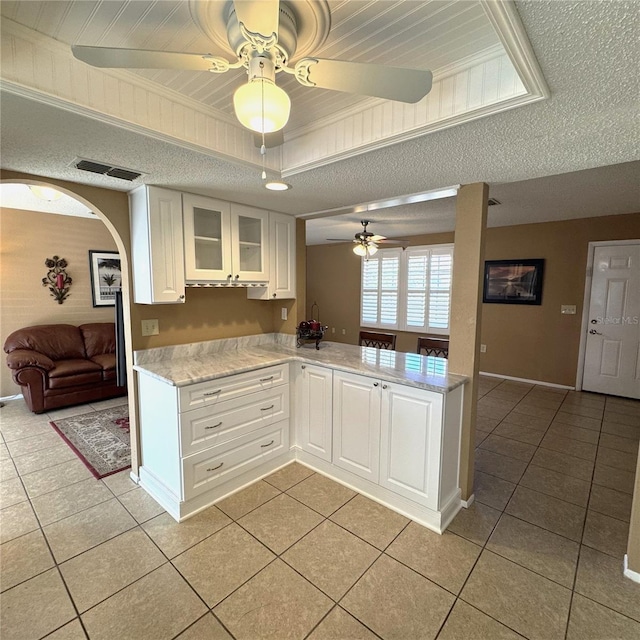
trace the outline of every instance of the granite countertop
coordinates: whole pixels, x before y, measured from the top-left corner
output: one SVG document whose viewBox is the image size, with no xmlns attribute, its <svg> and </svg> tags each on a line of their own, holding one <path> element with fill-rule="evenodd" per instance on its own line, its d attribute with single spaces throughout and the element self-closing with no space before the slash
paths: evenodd
<svg viewBox="0 0 640 640">
<path fill-rule="evenodd" d="M 298 348 L 275 344 L 227 350 L 203 355 L 192 354 L 187 357 L 173 357 L 155 362 L 134 365 L 135 370 L 161 380 L 171 385 L 178 387 L 279 364 L 294 361 L 323 365 L 336 370 L 370 376 L 389 382 L 394 382 L 438 392 L 446 392 L 466 383 L 468 377 L 448 372 L 448 363 L 446 359 L 331 342 L 321 342 L 319 351 L 315 349 L 315 344 L 308 344 Z"/>
</svg>

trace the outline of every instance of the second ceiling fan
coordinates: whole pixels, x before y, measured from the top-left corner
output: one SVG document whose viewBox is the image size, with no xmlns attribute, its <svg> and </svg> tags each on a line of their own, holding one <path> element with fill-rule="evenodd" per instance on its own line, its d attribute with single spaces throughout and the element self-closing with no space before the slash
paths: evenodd
<svg viewBox="0 0 640 640">
<path fill-rule="evenodd" d="M 353 244 L 354 242 L 353 252 L 357 255 L 364 257 L 368 257 L 375 254 L 378 250 L 380 244 L 393 244 L 402 246 L 406 246 L 405 241 L 400 239 L 390 239 L 385 236 L 374 234 L 366 229 L 371 222 L 368 220 L 360 220 L 363 227 L 363 231 L 358 232 L 354 235 Z M 336 242 L 348 242 L 350 239 L 345 239 L 327 238 L 327 241 Z"/>
<path fill-rule="evenodd" d="M 223 73 L 233 69 L 245 68 L 249 81 L 237 89 L 234 95 L 234 108 L 239 121 L 246 127 L 258 133 L 267 134 L 281 130 L 288 120 L 291 106 L 289 95 L 276 84 L 276 74 L 283 72 L 291 75 L 302 85 L 410 103 L 418 102 L 431 90 L 432 74 L 430 70 L 418 70 L 311 57 L 301 58 L 291 67 L 298 43 L 299 23 L 305 18 L 300 9 L 305 3 L 286 2 L 277 0 L 228 0 L 221 18 L 211 18 L 214 0 L 190 0 L 189 4 L 192 18 L 211 38 L 212 22 L 225 20 L 227 44 L 238 60 L 232 61 L 205 53 L 189 53 L 76 45 L 72 46 L 73 55 L 78 59 L 93 66 L 107 68 L 162 69 L 204 71 Z M 328 3 L 324 0 L 309 5 L 326 16 L 325 36 L 313 43 L 316 49 L 329 31 L 330 19 Z"/>
</svg>

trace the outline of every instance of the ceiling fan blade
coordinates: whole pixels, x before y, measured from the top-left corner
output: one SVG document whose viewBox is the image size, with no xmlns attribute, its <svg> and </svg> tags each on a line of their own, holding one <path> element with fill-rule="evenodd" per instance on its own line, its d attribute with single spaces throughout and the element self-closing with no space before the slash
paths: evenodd
<svg viewBox="0 0 640 640">
<path fill-rule="evenodd" d="M 233 4 L 238 22 L 244 24 L 245 29 L 255 34 L 259 34 L 267 38 L 274 34 L 277 38 L 279 23 L 279 0 L 234 0 Z"/>
<path fill-rule="evenodd" d="M 309 82 L 321 88 L 329 89 L 411 103 L 419 102 L 431 89 L 432 81 L 432 73 L 427 70 L 420 70 L 390 67 L 374 64 L 367 64 L 323 59 L 307 58 L 300 61 L 296 66 L 296 72 L 300 67 L 304 68 L 308 62 L 317 60 L 317 64 L 312 62 L 309 66 Z"/>
<path fill-rule="evenodd" d="M 281 145 L 284 143 L 284 139 L 283 130 L 273 132 L 264 134 L 264 140 L 266 148 L 273 148 Z M 254 133 L 253 138 L 255 147 L 260 148 L 262 145 L 262 134 L 258 133 Z"/>
<path fill-rule="evenodd" d="M 341 238 L 342 239 L 331 238 L 327 238 L 326 241 L 343 242 L 350 242 L 353 240 L 349 239 Z"/>
<path fill-rule="evenodd" d="M 92 66 L 108 68 L 126 68 L 204 70 L 209 70 L 217 64 L 221 63 L 228 68 L 229 62 L 221 58 L 217 58 L 206 54 L 198 54 L 132 49 L 87 46 L 75 45 L 72 49 L 73 55 L 78 59 Z"/>
<path fill-rule="evenodd" d="M 386 236 L 378 235 L 374 235 L 369 238 L 369 239 L 374 242 L 378 242 L 384 240 L 388 239 L 387 238 Z"/>
</svg>

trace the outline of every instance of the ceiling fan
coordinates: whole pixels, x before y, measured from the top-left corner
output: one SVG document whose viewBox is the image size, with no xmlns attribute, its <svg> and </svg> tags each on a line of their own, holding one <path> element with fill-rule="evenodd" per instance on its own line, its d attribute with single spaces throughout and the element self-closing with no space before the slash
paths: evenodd
<svg viewBox="0 0 640 640">
<path fill-rule="evenodd" d="M 389 239 L 385 236 L 374 234 L 367 230 L 367 226 L 372 222 L 368 220 L 360 220 L 364 230 L 356 233 L 352 242 L 354 243 L 353 252 L 357 255 L 364 257 L 368 257 L 375 254 L 378 250 L 380 244 L 394 244 L 406 246 L 404 241 L 399 239 Z M 348 239 L 327 238 L 327 241 L 338 242 L 348 242 Z"/>
<path fill-rule="evenodd" d="M 234 108 L 239 121 L 246 127 L 261 134 L 277 133 L 286 125 L 290 111 L 290 98 L 276 83 L 276 74 L 282 72 L 292 75 L 301 85 L 413 103 L 423 98 L 431 90 L 432 74 L 428 71 L 308 57 L 304 57 L 292 63 L 297 52 L 306 53 L 322 44 L 330 29 L 330 14 L 327 0 L 310 3 L 273 0 L 228 0 L 226 4 L 209 0 L 190 0 L 190 11 L 195 23 L 213 40 L 227 48 L 237 59 L 231 62 L 223 57 L 204 54 L 76 45 L 72 46 L 73 56 L 91 66 L 111 68 L 177 69 L 223 73 L 234 69 L 245 68 L 249 81 L 237 89 L 234 95 Z M 311 44 L 302 37 L 309 12 L 322 17 L 311 29 L 314 33 Z M 282 142 L 281 134 L 275 134 L 275 143 L 270 147 Z M 222 43 L 221 33 L 227 38 Z"/>
</svg>

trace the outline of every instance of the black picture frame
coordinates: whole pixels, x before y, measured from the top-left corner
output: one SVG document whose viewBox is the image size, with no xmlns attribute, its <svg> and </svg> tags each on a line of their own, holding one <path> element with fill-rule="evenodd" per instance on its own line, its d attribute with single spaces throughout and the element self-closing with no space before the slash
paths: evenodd
<svg viewBox="0 0 640 640">
<path fill-rule="evenodd" d="M 544 267 L 544 259 L 522 259 L 520 260 L 499 260 L 485 261 L 483 303 L 530 305 L 541 305 Z"/>
<path fill-rule="evenodd" d="M 93 307 L 111 306 L 115 306 L 115 292 L 121 290 L 122 280 L 121 260 L 118 252 L 106 251 L 89 250 L 89 259 L 91 288 Z"/>
</svg>

